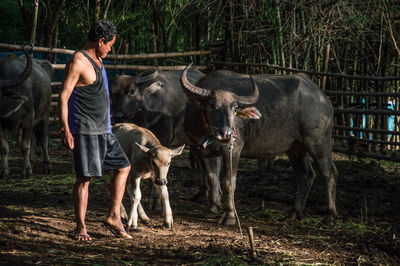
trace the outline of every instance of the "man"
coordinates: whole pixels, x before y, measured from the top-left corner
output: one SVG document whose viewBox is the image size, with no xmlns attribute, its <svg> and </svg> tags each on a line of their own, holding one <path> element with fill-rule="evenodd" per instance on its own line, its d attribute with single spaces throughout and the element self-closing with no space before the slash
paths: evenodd
<svg viewBox="0 0 400 266">
<path fill-rule="evenodd" d="M 91 177 L 101 177 L 104 171 L 115 170 L 111 182 L 111 193 L 110 212 L 104 224 L 114 235 L 128 239 L 132 238 L 124 229 L 120 216 L 120 207 L 125 189 L 126 182 L 130 169 L 130 163 L 115 137 L 111 132 L 110 111 L 107 76 L 101 60 L 107 56 L 116 39 L 116 28 L 112 23 L 106 20 L 100 20 L 93 25 L 88 34 L 88 40 L 83 50 L 76 52 L 69 61 L 65 69 L 61 91 L 59 95 L 59 118 L 61 122 L 61 128 L 63 143 L 73 152 L 76 177 L 73 194 L 76 225 L 73 238 L 80 241 L 93 240 L 88 233 L 85 222 L 88 200 L 88 190 Z"/>
</svg>

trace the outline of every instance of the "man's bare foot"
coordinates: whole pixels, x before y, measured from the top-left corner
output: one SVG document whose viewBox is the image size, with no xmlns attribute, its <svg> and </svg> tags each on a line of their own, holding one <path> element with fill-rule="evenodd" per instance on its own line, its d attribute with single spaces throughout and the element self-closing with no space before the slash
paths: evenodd
<svg viewBox="0 0 400 266">
<path fill-rule="evenodd" d="M 92 239 L 90 235 L 87 232 L 85 226 L 84 228 L 80 228 L 78 225 L 73 232 L 72 230 L 71 237 L 73 239 L 79 241 L 91 241 Z"/>
<path fill-rule="evenodd" d="M 122 238 L 128 239 L 132 239 L 132 236 L 127 233 L 124 228 L 122 223 L 121 222 L 119 226 L 114 223 L 108 219 L 104 222 L 105 227 L 113 234 L 117 237 Z"/>
<path fill-rule="evenodd" d="M 76 234 L 73 234 L 72 238 L 75 240 L 80 241 L 91 241 L 92 239 L 90 235 L 88 234 L 74 233 Z"/>
</svg>

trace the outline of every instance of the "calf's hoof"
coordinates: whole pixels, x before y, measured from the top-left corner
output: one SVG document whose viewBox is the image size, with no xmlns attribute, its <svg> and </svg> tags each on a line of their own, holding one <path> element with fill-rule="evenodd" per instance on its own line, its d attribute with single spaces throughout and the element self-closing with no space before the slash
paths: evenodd
<svg viewBox="0 0 400 266">
<path fill-rule="evenodd" d="M 150 218 L 146 217 L 139 217 L 142 223 L 147 224 L 151 223 L 150 222 Z"/>
<path fill-rule="evenodd" d="M 163 222 L 165 223 L 163 224 L 165 228 L 170 229 L 172 228 L 172 223 Z"/>
</svg>

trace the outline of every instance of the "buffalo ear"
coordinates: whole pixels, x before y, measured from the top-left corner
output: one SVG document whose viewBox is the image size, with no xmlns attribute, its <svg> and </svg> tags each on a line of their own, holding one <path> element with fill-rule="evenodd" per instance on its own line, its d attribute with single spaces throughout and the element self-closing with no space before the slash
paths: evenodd
<svg viewBox="0 0 400 266">
<path fill-rule="evenodd" d="M 260 119 L 262 115 L 256 107 L 246 107 L 248 108 L 239 109 L 237 112 L 237 116 L 244 119 Z"/>
<path fill-rule="evenodd" d="M 148 93 L 152 94 L 163 89 L 163 83 L 162 83 L 158 81 L 154 82 L 145 87 L 144 86 L 144 90 L 150 92 Z"/>
<path fill-rule="evenodd" d="M 183 150 L 185 146 L 184 144 L 183 146 L 181 146 L 173 150 L 171 150 L 171 156 L 174 157 L 182 154 Z"/>
</svg>

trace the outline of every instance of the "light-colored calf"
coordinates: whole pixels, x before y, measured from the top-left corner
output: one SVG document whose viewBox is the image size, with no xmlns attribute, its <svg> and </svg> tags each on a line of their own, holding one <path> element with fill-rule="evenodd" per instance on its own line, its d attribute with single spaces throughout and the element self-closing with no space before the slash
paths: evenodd
<svg viewBox="0 0 400 266">
<path fill-rule="evenodd" d="M 170 164 L 173 157 L 181 154 L 184 148 L 184 145 L 173 150 L 167 148 L 161 145 L 159 141 L 152 132 L 146 129 L 130 123 L 121 123 L 113 126 L 112 130 L 131 163 L 131 170 L 128 179 L 126 189 L 130 199 L 131 209 L 129 216 L 121 218 L 128 218 L 127 228 L 137 229 L 138 214 L 142 221 L 150 221 L 140 203 L 141 198 L 140 183 L 141 179 L 151 178 L 160 195 L 162 205 L 164 221 L 164 225 L 170 228 L 173 224 L 173 217 L 171 208 L 169 203 L 169 199 L 167 187 L 167 176 Z M 122 216 L 126 215 L 125 208 L 121 204 L 121 212 Z"/>
</svg>

